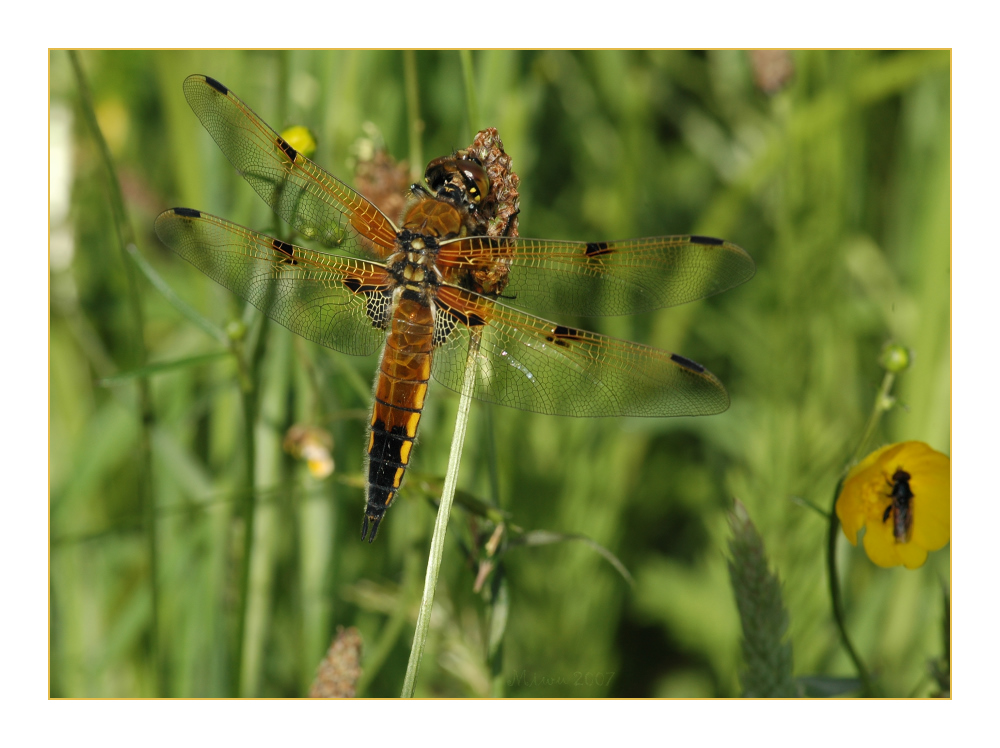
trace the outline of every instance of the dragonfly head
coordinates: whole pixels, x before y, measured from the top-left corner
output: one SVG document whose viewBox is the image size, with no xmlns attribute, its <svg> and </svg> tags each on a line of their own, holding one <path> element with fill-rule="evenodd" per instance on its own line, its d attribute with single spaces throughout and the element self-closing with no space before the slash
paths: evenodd
<svg viewBox="0 0 1000 748">
<path fill-rule="evenodd" d="M 450 202 L 458 207 L 474 211 L 483 204 L 490 192 L 490 181 L 482 162 L 479 158 L 465 150 L 460 150 L 451 155 L 431 160 L 425 171 L 425 179 L 432 193 L 438 198 Z"/>
</svg>

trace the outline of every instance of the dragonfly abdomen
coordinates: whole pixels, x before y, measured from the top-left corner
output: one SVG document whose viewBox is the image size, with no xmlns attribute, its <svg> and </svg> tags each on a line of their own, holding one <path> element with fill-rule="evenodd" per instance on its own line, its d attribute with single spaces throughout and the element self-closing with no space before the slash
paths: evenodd
<svg viewBox="0 0 1000 748">
<path fill-rule="evenodd" d="M 368 446 L 368 475 L 367 504 L 361 537 L 373 541 L 382 518 L 398 491 L 408 464 L 422 411 L 430 374 L 434 326 L 433 313 L 429 307 L 416 300 L 404 297 L 396 307 L 375 384 L 375 395 Z M 372 530 L 368 536 L 369 522 Z"/>
</svg>

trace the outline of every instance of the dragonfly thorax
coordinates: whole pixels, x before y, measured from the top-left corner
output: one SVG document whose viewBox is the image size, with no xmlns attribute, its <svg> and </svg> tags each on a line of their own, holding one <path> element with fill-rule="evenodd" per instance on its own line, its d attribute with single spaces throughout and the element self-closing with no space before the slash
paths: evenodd
<svg viewBox="0 0 1000 748">
<path fill-rule="evenodd" d="M 432 197 L 424 197 L 410 206 L 405 214 L 403 222 L 403 231 L 408 230 L 416 234 L 433 237 L 440 240 L 457 237 L 465 234 L 464 223 L 464 212 L 451 203 Z"/>
<path fill-rule="evenodd" d="M 435 263 L 439 249 L 438 241 L 434 236 L 414 232 L 408 229 L 403 229 L 398 233 L 396 251 L 387 258 L 386 269 L 391 277 L 396 281 L 397 287 L 412 292 L 409 296 L 428 302 L 435 291 L 442 281 L 441 275 Z"/>
</svg>

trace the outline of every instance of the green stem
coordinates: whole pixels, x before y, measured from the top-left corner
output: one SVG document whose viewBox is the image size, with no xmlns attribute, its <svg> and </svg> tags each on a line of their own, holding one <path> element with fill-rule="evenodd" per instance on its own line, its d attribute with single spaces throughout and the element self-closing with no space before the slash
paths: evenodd
<svg viewBox="0 0 1000 748">
<path fill-rule="evenodd" d="M 255 389 L 251 386 L 242 388 L 242 403 L 246 433 L 244 441 L 244 459 L 245 465 L 243 499 L 240 506 L 240 514 L 243 521 L 243 538 L 239 576 L 238 601 L 234 657 L 235 661 L 235 691 L 237 696 L 244 695 L 244 678 L 246 623 L 249 597 L 249 590 L 255 518 L 255 455 L 256 449 L 255 428 L 256 422 Z"/>
<path fill-rule="evenodd" d="M 864 453 L 868 444 L 883 416 L 892 407 L 893 401 L 890 393 L 895 377 L 894 372 L 885 372 L 881 386 L 861 439 L 851 459 L 850 466 L 856 464 Z"/>
<path fill-rule="evenodd" d="M 111 153 L 100 129 L 88 84 L 77 52 L 70 50 L 69 57 L 78 85 L 81 106 L 85 119 L 100 153 L 101 160 L 107 173 L 111 211 L 127 281 L 127 300 L 129 308 L 135 358 L 131 368 L 141 368 L 146 365 L 147 357 L 143 334 L 144 316 L 138 284 L 129 255 L 135 253 L 135 236 L 127 216 L 123 195 Z M 147 552 L 149 559 L 152 615 L 151 626 L 152 658 L 156 674 L 157 696 L 164 697 L 168 695 L 169 681 L 164 653 L 160 640 L 160 625 L 161 605 L 158 585 L 159 549 L 156 505 L 152 479 L 151 433 L 154 416 L 148 379 L 140 377 L 137 381 L 140 421 L 138 499 L 143 509 Z"/>
<path fill-rule="evenodd" d="M 379 639 L 372 651 L 371 655 L 365 658 L 364 667 L 356 685 L 356 694 L 365 697 L 370 696 L 367 692 L 372 682 L 381 669 L 399 638 L 407 621 L 408 601 L 401 598 L 398 612 L 393 614 L 380 634 Z"/>
<path fill-rule="evenodd" d="M 470 136 L 470 140 L 473 139 L 478 131 L 477 125 L 479 122 L 479 112 L 477 99 L 475 91 L 474 74 L 474 70 L 472 58 L 472 54 L 470 50 L 461 50 L 459 53 L 462 67 L 467 109 L 467 114 L 469 118 Z"/>
<path fill-rule="evenodd" d="M 411 179 L 415 181 L 420 179 L 423 171 L 422 138 L 424 123 L 420 118 L 419 105 L 419 95 L 416 54 L 412 49 L 403 52 L 404 58 L 404 74 L 405 94 L 409 127 L 409 155 Z"/>
<path fill-rule="evenodd" d="M 836 505 L 844 481 L 843 477 L 838 483 L 834 492 L 829 518 L 829 526 L 827 550 L 827 565 L 830 594 L 834 617 L 843 644 L 854 664 L 862 684 L 863 695 L 868 696 L 878 695 L 874 684 L 866 667 L 857 651 L 854 647 L 847 632 L 846 621 L 836 565 L 836 545 L 839 534 L 840 525 L 836 510 Z M 882 383 L 860 441 L 849 463 L 849 467 L 856 464 L 864 453 L 884 414 L 892 407 L 893 401 L 890 393 L 895 377 L 894 372 L 886 371 Z"/>
<path fill-rule="evenodd" d="M 258 411 L 258 392 L 259 370 L 270 325 L 266 318 L 261 320 L 261 326 L 252 350 L 244 357 L 242 349 L 237 351 L 237 358 L 240 363 L 242 405 L 246 433 L 244 442 L 245 462 L 243 502 L 240 508 L 243 527 L 242 557 L 240 561 L 239 592 L 236 627 L 235 656 L 235 688 L 238 695 L 244 696 L 245 678 L 247 616 L 249 611 L 250 583 L 254 545 L 257 489 L 256 484 L 256 455 L 257 447 L 256 430 Z"/>
<path fill-rule="evenodd" d="M 420 604 L 413 641 L 401 695 L 404 699 L 413 697 L 416 679 L 428 634 L 432 609 L 437 585 L 450 512 L 457 484 L 459 469 L 476 376 L 476 362 L 481 336 L 474 328 L 470 328 L 470 341 L 463 384 L 446 476 L 431 542 L 423 594 Z"/>
<path fill-rule="evenodd" d="M 830 515 L 827 550 L 827 566 L 829 587 L 834 617 L 843 644 L 854 664 L 862 684 L 863 696 L 875 696 L 873 684 L 867 669 L 852 643 L 847 631 L 836 563 L 836 545 L 838 538 L 840 526 L 836 511 L 836 503 L 844 479 L 840 479 L 835 490 Z"/>
</svg>

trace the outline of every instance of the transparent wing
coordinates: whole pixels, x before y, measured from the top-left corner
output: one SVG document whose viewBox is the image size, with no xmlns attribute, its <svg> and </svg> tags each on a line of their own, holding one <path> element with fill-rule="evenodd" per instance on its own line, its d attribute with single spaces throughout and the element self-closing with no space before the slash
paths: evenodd
<svg viewBox="0 0 1000 748">
<path fill-rule="evenodd" d="M 224 85 L 205 75 L 192 75 L 186 79 L 183 86 L 186 99 L 199 119 L 237 170 L 277 214 L 304 236 L 344 251 L 360 251 L 384 258 L 395 246 L 396 229 L 391 220 L 369 201 L 294 149 Z"/>
<path fill-rule="evenodd" d="M 297 334 L 325 346 L 353 355 L 371 355 L 383 345 L 391 295 L 391 282 L 383 266 L 376 263 L 308 250 L 250 230 L 212 215 L 185 208 L 175 208 L 160 214 L 155 223 L 156 233 L 165 244 L 212 278 L 258 308 L 269 317 Z"/>
<path fill-rule="evenodd" d="M 482 400 L 539 413 L 572 416 L 656 416 L 711 415 L 728 409 L 729 399 L 724 387 L 713 375 L 695 362 L 665 351 L 545 321 L 462 289 L 443 287 L 438 290 L 437 316 L 438 344 L 432 359 L 432 376 L 448 388 L 461 392 L 471 329 L 481 336 L 474 396 Z"/>
<path fill-rule="evenodd" d="M 476 285 L 463 279 L 466 274 L 491 277 L 489 268 L 506 265 L 507 285 L 500 291 L 504 301 L 519 308 L 542 314 L 561 313 L 594 316 L 631 314 L 681 304 L 716 294 L 747 281 L 755 272 L 754 262 L 744 250 L 734 244 L 710 237 L 685 235 L 590 243 L 526 239 L 476 237 L 447 243 L 439 250 L 438 263 L 449 282 L 461 287 L 477 289 Z"/>
</svg>

